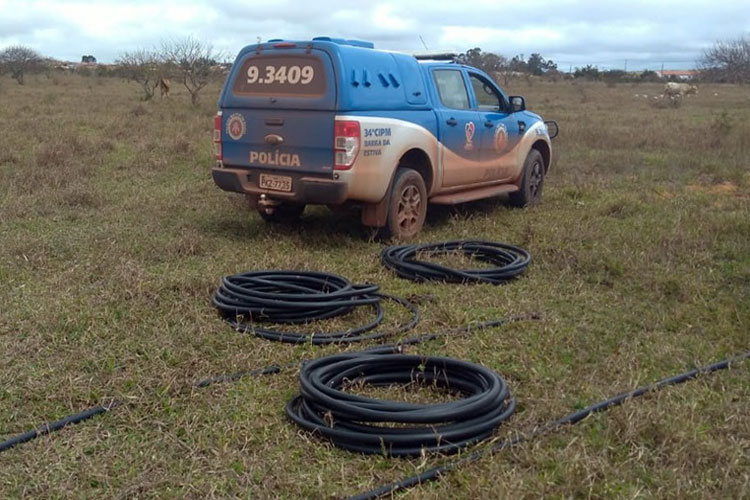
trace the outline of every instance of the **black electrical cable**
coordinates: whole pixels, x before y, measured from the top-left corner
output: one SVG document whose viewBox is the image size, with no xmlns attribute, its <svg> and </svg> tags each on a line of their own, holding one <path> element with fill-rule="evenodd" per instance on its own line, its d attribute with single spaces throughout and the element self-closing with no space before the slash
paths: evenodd
<svg viewBox="0 0 750 500">
<path fill-rule="evenodd" d="M 20 434 L 0 443 L 0 452 L 3 452 L 23 443 L 30 441 L 38 437 L 61 429 L 68 425 L 78 423 L 108 411 L 120 405 L 120 403 L 115 401 L 106 406 L 97 406 L 53 422 L 45 424 L 36 429 Z"/>
<path fill-rule="evenodd" d="M 366 352 L 371 353 L 398 353 L 403 351 L 404 347 L 409 346 L 416 345 L 445 336 L 471 332 L 482 329 L 501 326 L 512 322 L 528 320 L 538 320 L 542 317 L 537 313 L 533 313 L 527 316 L 512 316 L 508 318 L 502 318 L 483 322 L 473 323 L 463 326 L 435 333 L 428 333 L 417 335 L 403 339 L 394 344 L 390 344 L 381 346 L 375 346 L 367 349 Z"/>
<path fill-rule="evenodd" d="M 403 245 L 386 247 L 381 254 L 381 261 L 388 268 L 396 272 L 400 277 L 415 281 L 439 281 L 456 283 L 483 282 L 495 284 L 502 284 L 516 277 L 525 271 L 531 259 L 530 254 L 524 249 L 516 246 L 498 242 L 463 240 L 416 245 Z M 470 269 L 455 269 L 435 263 L 418 260 L 419 254 L 435 255 L 455 253 L 460 251 L 465 255 L 490 264 L 494 267 Z"/>
<path fill-rule="evenodd" d="M 295 362 L 284 365 L 271 365 L 264 368 L 257 369 L 216 376 L 200 380 L 194 383 L 193 385 L 200 388 L 219 383 L 233 382 L 242 378 L 246 377 L 266 375 L 274 375 L 279 373 L 284 369 L 299 365 Z"/>
<path fill-rule="evenodd" d="M 428 482 L 436 480 L 446 473 L 459 467 L 476 461 L 491 453 L 500 451 L 517 444 L 528 441 L 547 433 L 557 431 L 568 425 L 574 425 L 592 414 L 605 411 L 610 408 L 664 387 L 680 384 L 696 378 L 702 374 L 707 374 L 729 368 L 731 364 L 750 358 L 750 350 L 742 354 L 702 367 L 662 379 L 656 382 L 596 403 L 561 418 L 551 423 L 541 427 L 526 435 L 521 435 L 498 442 L 490 446 L 478 450 L 458 460 L 434 467 L 423 472 L 383 486 L 349 497 L 348 500 L 370 500 L 378 498 Z"/>
<path fill-rule="evenodd" d="M 378 345 L 364 350 L 369 354 L 390 354 L 401 353 L 405 347 L 415 345 L 445 336 L 462 333 L 467 333 L 486 328 L 495 327 L 518 321 L 541 319 L 539 314 L 534 313 L 528 316 L 516 316 L 483 322 L 475 323 L 444 331 L 417 335 L 403 339 L 394 344 Z M 203 379 L 194 382 L 193 386 L 201 388 L 215 384 L 233 382 L 248 377 L 277 374 L 286 369 L 299 366 L 301 362 L 292 362 L 284 365 L 270 365 L 264 368 L 250 369 L 228 374 L 224 374 Z"/>
<path fill-rule="evenodd" d="M 345 278 L 334 274 L 305 271 L 259 271 L 242 273 L 225 277 L 213 297 L 213 302 L 226 322 L 239 331 L 253 333 L 261 338 L 288 343 L 310 343 L 318 345 L 334 343 L 350 343 L 380 338 L 401 333 L 413 328 L 419 320 L 419 313 L 414 305 L 401 298 L 379 293 L 377 285 L 355 285 Z M 330 333 L 324 332 L 317 333 L 287 332 L 258 327 L 257 323 L 300 324 L 342 316 L 360 305 L 373 308 L 374 318 L 365 324 L 348 330 Z M 389 331 L 370 332 L 381 324 L 384 318 L 383 299 L 394 302 L 408 309 L 413 314 L 410 321 Z"/>
<path fill-rule="evenodd" d="M 301 393 L 287 404 L 286 413 L 296 423 L 305 429 L 326 437 L 339 447 L 358 452 L 394 456 L 418 456 L 424 451 L 450 454 L 488 438 L 501 423 L 510 418 L 515 408 L 515 403 L 504 380 L 496 373 L 479 365 L 446 357 L 427 357 L 412 355 L 359 352 L 324 357 L 305 363 L 300 372 Z M 351 384 L 361 383 L 373 386 L 385 386 L 417 382 L 460 392 L 464 398 L 443 403 L 423 404 L 381 400 L 357 395 L 343 389 Z"/>
</svg>

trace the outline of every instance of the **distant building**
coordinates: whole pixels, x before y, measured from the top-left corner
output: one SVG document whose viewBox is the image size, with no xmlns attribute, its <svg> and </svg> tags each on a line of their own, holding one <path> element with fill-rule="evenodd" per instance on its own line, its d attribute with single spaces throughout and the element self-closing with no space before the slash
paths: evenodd
<svg viewBox="0 0 750 500">
<path fill-rule="evenodd" d="M 665 70 L 663 71 L 656 71 L 660 78 L 671 80 L 679 80 L 684 81 L 691 80 L 698 75 L 698 70 Z"/>
</svg>

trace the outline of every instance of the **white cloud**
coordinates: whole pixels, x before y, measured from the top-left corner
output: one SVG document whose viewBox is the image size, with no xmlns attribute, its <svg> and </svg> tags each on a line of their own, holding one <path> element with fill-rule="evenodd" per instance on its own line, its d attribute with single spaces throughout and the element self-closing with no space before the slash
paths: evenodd
<svg viewBox="0 0 750 500">
<path fill-rule="evenodd" d="M 372 14 L 373 26 L 377 27 L 386 31 L 400 31 L 404 32 L 408 30 L 412 30 L 415 26 L 414 21 L 400 16 L 399 15 L 393 5 L 387 4 L 383 4 L 374 8 Z"/>
<path fill-rule="evenodd" d="M 509 40 L 523 40 L 527 42 L 532 41 L 538 45 L 542 44 L 547 45 L 561 42 L 565 38 L 560 29 L 544 27 L 499 28 L 489 28 L 470 26 L 446 26 L 441 29 L 441 42 L 454 46 L 464 47 L 467 40 L 471 40 L 474 46 L 501 46 Z"/>
<path fill-rule="evenodd" d="M 656 65 L 662 61 L 692 61 L 715 40 L 740 35 L 749 30 L 750 8 L 746 0 L 724 0 L 720 3 L 703 0 L 632 0 L 628 2 L 588 2 L 580 0 L 525 0 L 519 3 L 496 0 L 473 0 L 469 3 L 452 0 L 381 1 L 376 3 L 345 4 L 339 1 L 262 0 L 101 0 L 94 2 L 75 0 L 0 0 L 0 47 L 20 43 L 31 46 L 44 54 L 65 59 L 79 59 L 81 54 L 93 54 L 103 61 L 113 61 L 122 51 L 156 46 L 163 39 L 193 35 L 231 54 L 260 37 L 264 40 L 271 38 L 306 39 L 319 35 L 370 40 L 379 47 L 396 50 L 417 50 L 422 48 L 421 36 L 432 49 L 452 48 L 463 51 L 476 46 L 508 56 L 538 52 L 546 57 L 575 65 L 588 63 L 607 64 L 629 58 Z"/>
</svg>

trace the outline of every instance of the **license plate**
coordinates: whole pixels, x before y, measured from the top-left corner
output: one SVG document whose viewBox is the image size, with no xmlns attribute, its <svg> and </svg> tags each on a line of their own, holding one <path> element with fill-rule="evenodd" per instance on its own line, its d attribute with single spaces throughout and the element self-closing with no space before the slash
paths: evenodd
<svg viewBox="0 0 750 500">
<path fill-rule="evenodd" d="M 272 190 L 288 192 L 292 191 L 292 178 L 288 176 L 284 176 L 265 174 L 260 174 L 259 185 L 262 188 Z"/>
</svg>

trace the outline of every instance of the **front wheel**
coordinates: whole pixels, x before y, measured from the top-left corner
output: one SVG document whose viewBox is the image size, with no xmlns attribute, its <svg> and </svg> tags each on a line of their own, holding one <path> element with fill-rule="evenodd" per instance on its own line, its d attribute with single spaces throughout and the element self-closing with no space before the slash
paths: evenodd
<svg viewBox="0 0 750 500">
<path fill-rule="evenodd" d="M 511 204 L 518 207 L 523 207 L 536 204 L 541 200 L 545 170 L 544 161 L 540 152 L 535 149 L 532 149 L 525 160 L 522 175 L 522 181 L 519 192 L 511 193 L 510 198 Z"/>
<path fill-rule="evenodd" d="M 397 240 L 407 240 L 412 238 L 420 231 L 424 224 L 427 207 L 427 192 L 423 178 L 416 170 L 400 167 L 396 172 L 391 190 L 386 229 L 388 235 Z"/>
</svg>

